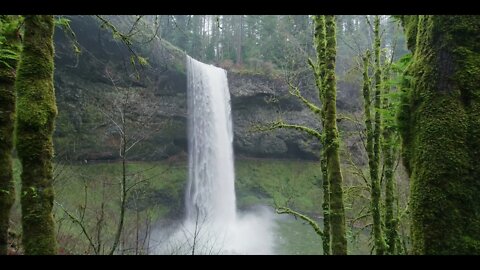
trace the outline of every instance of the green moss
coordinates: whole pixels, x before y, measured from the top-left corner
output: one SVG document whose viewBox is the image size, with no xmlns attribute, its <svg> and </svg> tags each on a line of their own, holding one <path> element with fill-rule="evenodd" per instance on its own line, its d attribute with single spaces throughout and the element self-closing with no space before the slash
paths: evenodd
<svg viewBox="0 0 480 270">
<path fill-rule="evenodd" d="M 409 175 L 411 171 L 410 160 L 411 155 L 410 153 L 413 148 L 411 147 L 410 120 L 411 105 L 411 85 L 409 80 L 403 79 L 401 83 L 401 92 L 400 103 L 398 108 L 397 119 L 397 123 L 399 132 L 402 138 L 403 148 L 401 153 L 404 163 L 406 169 Z M 404 78 L 409 76 L 408 72 L 407 70 L 403 76 Z"/>
<path fill-rule="evenodd" d="M 383 133 L 383 139 L 382 152 L 384 163 L 385 200 L 385 217 L 384 215 L 385 230 L 386 252 L 391 255 L 396 254 L 400 254 L 400 250 L 396 248 L 398 236 L 397 217 L 394 216 L 395 191 L 396 185 L 395 170 L 395 158 L 398 152 L 398 144 L 396 140 L 398 132 L 395 128 L 395 123 L 392 122 L 393 118 L 386 118 L 384 122 Z M 387 86 L 383 97 L 383 110 L 386 111 L 394 112 L 393 106 L 394 102 L 390 99 L 392 89 Z M 387 66 L 384 75 L 384 81 L 389 81 L 391 76 L 390 71 L 390 66 Z"/>
<path fill-rule="evenodd" d="M 12 162 L 11 155 L 5 155 L 1 154 L 0 157 L 0 207 L 1 207 L 0 212 L 0 255 L 6 255 L 8 245 L 7 241 L 8 237 L 8 232 L 10 217 L 10 210 L 14 202 L 15 196 L 14 189 L 14 185 L 12 175 Z"/>
<path fill-rule="evenodd" d="M 53 153 L 52 136 L 54 128 L 54 121 L 57 113 L 53 83 L 53 37 L 54 23 L 53 16 L 37 16 L 33 15 L 25 17 L 25 30 L 24 45 L 19 65 L 16 83 L 17 95 L 17 114 L 16 131 L 17 137 L 16 146 L 22 165 L 22 182 L 21 197 L 22 211 L 23 243 L 26 254 L 56 254 L 56 241 L 54 231 L 54 223 L 52 215 L 53 199 L 54 195 L 52 183 L 52 161 Z"/>
<path fill-rule="evenodd" d="M 325 103 L 324 81 L 326 69 L 325 65 L 326 61 L 325 57 L 326 47 L 326 35 L 325 16 L 321 15 L 313 17 L 315 27 L 314 36 L 314 42 L 317 54 L 317 66 L 309 58 L 308 61 L 312 68 L 314 73 L 318 94 L 319 101 L 323 104 Z M 328 165 L 326 148 L 324 146 L 321 151 L 320 162 L 322 174 L 322 187 L 324 196 L 322 206 L 323 213 L 324 217 L 323 222 L 323 234 L 322 238 L 323 246 L 323 254 L 328 256 L 331 252 L 330 243 L 331 242 L 330 209 L 330 185 L 328 179 Z M 320 116 L 323 131 L 325 128 L 326 106 L 322 106 L 320 110 Z M 320 141 L 322 145 L 325 145 L 325 140 L 326 136 L 320 136 Z"/>
<path fill-rule="evenodd" d="M 480 67 L 479 56 L 480 16 L 419 16 L 416 31 L 406 31 L 408 39 L 416 39 L 414 61 L 407 71 L 414 78 L 405 100 L 405 111 L 408 107 L 408 112 L 402 112 L 402 132 L 404 155 L 411 177 L 412 236 L 414 253 L 419 254 L 480 254 L 480 184 L 478 179 L 479 119 L 478 106 Z M 416 32 L 416 37 L 410 36 Z"/>
<path fill-rule="evenodd" d="M 324 124 L 325 143 L 324 145 L 326 153 L 328 179 L 330 190 L 330 216 L 331 250 L 333 255 L 347 255 L 347 243 L 345 225 L 345 212 L 343 198 L 343 179 L 340 166 L 339 147 L 339 136 L 336 121 L 336 89 L 335 66 L 336 49 L 335 16 L 325 16 L 326 49 L 325 50 L 326 60 L 325 64 L 324 93 L 323 105 L 325 113 Z"/>
<path fill-rule="evenodd" d="M 13 180 L 12 163 L 13 137 L 15 113 L 15 102 L 16 102 L 14 85 L 15 79 L 15 71 L 17 64 L 16 58 L 19 50 L 19 41 L 16 30 L 20 21 L 18 16 L 4 15 L 0 15 L 0 89 L 0 255 L 6 255 L 8 245 L 7 241 L 10 218 L 10 211 L 15 199 L 15 193 Z M 8 55 L 3 55 L 8 51 Z"/>
<path fill-rule="evenodd" d="M 309 63 L 314 71 L 315 81 L 317 87 L 319 100 L 322 104 L 320 111 L 320 117 L 322 126 L 322 130 L 325 130 L 326 106 L 324 106 L 325 102 L 325 89 L 326 61 L 326 25 L 325 16 L 313 16 L 315 28 L 314 35 L 314 42 L 317 54 L 317 65 L 315 66 L 312 61 L 308 59 Z M 326 147 L 322 147 L 320 158 L 320 162 L 322 174 L 322 185 L 324 197 L 323 199 L 322 208 L 324 217 L 323 222 L 323 234 L 322 238 L 323 246 L 323 254 L 327 255 L 331 254 L 331 219 L 330 212 L 331 214 L 330 197 L 330 183 L 328 179 L 328 162 L 327 149 Z M 320 136 L 320 141 L 322 145 L 326 145 L 326 135 Z"/>
<path fill-rule="evenodd" d="M 415 51 L 415 48 L 417 40 L 418 17 L 417 15 L 416 15 L 403 15 L 405 16 L 401 16 L 401 21 L 404 29 L 405 35 L 407 38 L 407 45 L 409 49 L 413 52 Z"/>
<path fill-rule="evenodd" d="M 382 121 L 380 112 L 382 105 L 382 89 L 381 91 L 382 83 L 381 57 L 380 50 L 381 52 L 380 34 L 380 19 L 378 15 L 376 15 L 374 21 L 374 32 L 375 40 L 374 44 L 375 62 L 375 87 L 374 98 L 375 118 L 374 125 L 370 127 L 372 135 L 370 135 L 372 141 L 371 143 L 369 156 L 369 163 L 371 186 L 371 210 L 373 222 L 373 231 L 375 251 L 377 255 L 383 255 L 386 247 L 382 231 L 382 223 L 380 211 L 380 206 L 381 194 L 379 174 L 380 168 L 380 136 L 382 132 Z"/>
</svg>

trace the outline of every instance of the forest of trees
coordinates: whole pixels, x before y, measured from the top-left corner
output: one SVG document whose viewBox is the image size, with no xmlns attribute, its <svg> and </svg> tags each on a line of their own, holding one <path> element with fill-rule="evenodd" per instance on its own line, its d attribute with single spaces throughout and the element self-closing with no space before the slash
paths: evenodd
<svg viewBox="0 0 480 270">
<path fill-rule="evenodd" d="M 122 32 L 107 18 L 97 16 L 101 23 L 134 54 L 132 62 L 148 67 L 136 42 L 153 42 L 152 35 L 167 41 L 198 60 L 225 68 L 269 74 L 276 73 L 288 84 L 290 94 L 308 110 L 317 122 L 318 126 L 305 126 L 280 119 L 276 122 L 256 124 L 257 132 L 275 133 L 277 129 L 297 130 L 319 141 L 322 146 L 318 166 L 321 176 L 317 187 L 322 190 L 322 226 L 312 217 L 287 205 L 276 205 L 277 213 L 296 216 L 313 226 L 323 247 L 323 254 L 342 255 L 351 254 L 349 239 L 352 233 L 347 221 L 352 193 L 346 166 L 348 162 L 361 184 L 357 186 L 366 205 L 353 220 L 366 219 L 365 223 L 371 238 L 371 253 L 379 255 L 414 254 L 418 255 L 465 254 L 480 254 L 480 167 L 478 160 L 480 145 L 480 16 L 406 15 L 402 16 L 262 15 L 165 15 L 161 16 L 137 16 L 129 32 Z M 53 37 L 56 24 L 68 29 L 68 20 L 52 15 L 0 15 L 0 255 L 8 254 L 10 242 L 10 213 L 16 199 L 21 205 L 21 244 L 24 254 L 59 254 L 54 214 L 54 152 L 53 136 L 58 112 L 54 84 L 54 48 Z M 142 118 L 138 111 L 128 114 L 130 96 L 127 92 L 111 105 L 123 108 L 116 117 L 103 113 L 119 128 L 123 176 L 120 182 L 120 205 L 112 245 L 104 254 L 117 254 L 125 233 L 124 218 L 130 189 L 139 183 L 127 187 L 127 151 L 146 136 L 128 138 L 126 124 L 126 116 Z M 337 109 L 337 95 L 340 81 L 355 80 L 360 99 L 360 115 L 347 115 Z M 346 122 L 352 122 L 366 158 L 364 165 L 350 161 L 352 153 L 346 153 L 342 138 L 347 133 L 342 125 Z M 410 188 L 407 202 L 400 203 L 398 169 L 405 167 Z M 15 159 L 21 164 L 20 191 L 15 191 L 14 168 Z M 97 246 L 86 231 L 86 224 L 77 220 L 96 253 L 100 254 L 100 239 Z M 316 93 L 307 97 L 303 77 L 308 77 L 314 84 Z M 138 132 L 150 119 L 137 126 L 129 125 Z M 400 231 L 401 223 L 409 226 L 407 233 Z M 114 78 L 109 78 L 119 93 Z"/>
<path fill-rule="evenodd" d="M 148 16 L 144 19 L 153 23 L 159 36 L 185 51 L 193 57 L 205 62 L 221 62 L 228 67 L 235 64 L 240 66 L 245 65 L 251 68 L 259 68 L 265 64 L 274 67 L 281 68 L 292 62 L 301 65 L 305 63 L 305 58 L 314 54 L 315 46 L 312 37 L 314 33 L 314 24 L 311 16 L 306 15 L 173 15 L 153 17 Z M 338 49 L 343 57 L 348 58 L 371 45 L 372 40 L 370 31 L 371 27 L 363 15 L 336 16 Z M 389 24 L 382 35 L 386 48 L 392 48 L 395 37 L 403 37 L 399 29 L 395 29 L 394 24 Z M 397 55 L 402 55 L 407 51 L 403 40 L 398 40 Z M 386 25 L 387 20 L 393 20 L 387 16 L 381 16 L 382 24 Z"/>
</svg>

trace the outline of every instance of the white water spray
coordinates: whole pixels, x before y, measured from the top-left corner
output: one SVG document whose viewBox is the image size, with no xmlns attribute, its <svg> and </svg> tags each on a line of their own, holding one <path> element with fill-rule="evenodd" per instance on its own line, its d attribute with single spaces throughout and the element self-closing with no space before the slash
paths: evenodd
<svg viewBox="0 0 480 270">
<path fill-rule="evenodd" d="M 165 230 L 158 232 L 163 235 L 163 239 L 158 239 L 160 245 L 157 249 L 157 253 L 164 254 L 273 254 L 273 214 L 265 208 L 258 211 L 245 214 L 237 214 L 235 193 L 234 176 L 233 136 L 230 97 L 226 71 L 212 65 L 205 64 L 187 56 L 188 109 L 189 121 L 188 125 L 189 143 L 189 176 L 185 199 L 186 207 L 186 216 L 181 226 L 170 233 Z"/>
</svg>

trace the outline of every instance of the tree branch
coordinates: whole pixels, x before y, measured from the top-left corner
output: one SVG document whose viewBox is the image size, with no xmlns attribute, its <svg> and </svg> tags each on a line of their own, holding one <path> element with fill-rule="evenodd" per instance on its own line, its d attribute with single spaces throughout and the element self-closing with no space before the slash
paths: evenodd
<svg viewBox="0 0 480 270">
<path fill-rule="evenodd" d="M 74 216 L 59 203 L 56 201 L 54 201 L 55 204 L 61 208 L 64 212 L 64 213 L 68 215 L 68 216 L 73 222 L 78 224 L 82 230 L 82 232 L 86 237 L 89 242 L 90 246 L 93 248 L 94 252 L 98 252 L 97 251 L 95 244 L 94 245 L 93 241 L 87 232 L 85 227 L 81 221 L 77 218 Z"/>
<path fill-rule="evenodd" d="M 293 85 L 290 81 L 288 81 L 289 89 L 289 93 L 294 96 L 300 99 L 313 113 L 318 115 L 321 113 L 321 109 L 301 95 L 300 91 L 298 87 Z"/>
<path fill-rule="evenodd" d="M 300 131 L 302 131 L 320 140 L 321 140 L 322 135 L 318 132 L 315 130 L 311 128 L 299 125 L 291 124 L 287 124 L 285 123 L 281 120 L 274 122 L 264 125 L 255 125 L 251 130 L 251 131 L 258 132 L 263 132 L 272 130 L 285 128 L 286 129 L 294 129 Z"/>
<path fill-rule="evenodd" d="M 319 226 L 315 221 L 304 215 L 289 208 L 285 207 L 280 207 L 276 208 L 276 213 L 279 214 L 289 214 L 304 220 L 305 221 L 311 225 L 312 227 L 318 235 L 322 237 L 323 235 L 323 233 Z"/>
</svg>

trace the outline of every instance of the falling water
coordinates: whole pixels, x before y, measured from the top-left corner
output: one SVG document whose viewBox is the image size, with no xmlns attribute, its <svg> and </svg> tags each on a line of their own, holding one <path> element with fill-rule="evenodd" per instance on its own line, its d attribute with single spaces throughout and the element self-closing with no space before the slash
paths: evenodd
<svg viewBox="0 0 480 270">
<path fill-rule="evenodd" d="M 237 213 L 234 180 L 233 136 L 230 97 L 226 71 L 212 65 L 205 64 L 187 56 L 188 109 L 189 121 L 188 125 L 189 147 L 189 177 L 185 195 L 186 211 L 186 216 L 182 224 L 170 231 L 165 228 L 160 229 L 154 237 L 159 244 L 155 249 L 157 254 L 271 254 L 273 249 L 273 220 L 271 211 L 262 208 L 246 213 Z"/>
<path fill-rule="evenodd" d="M 235 222 L 236 214 L 234 179 L 234 172 L 233 149 L 232 145 L 233 137 L 229 87 L 225 70 L 214 66 L 205 64 L 187 56 L 188 84 L 189 142 L 189 180 L 186 195 L 186 205 L 187 219 L 195 220 L 199 217 L 213 222 L 220 221 L 227 223 Z"/>
</svg>

